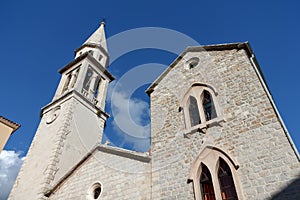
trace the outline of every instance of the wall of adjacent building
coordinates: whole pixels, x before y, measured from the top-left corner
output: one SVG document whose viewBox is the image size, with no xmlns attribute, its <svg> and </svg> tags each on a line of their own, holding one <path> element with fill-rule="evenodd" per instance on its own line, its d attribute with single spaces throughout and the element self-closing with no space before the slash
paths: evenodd
<svg viewBox="0 0 300 200">
<path fill-rule="evenodd" d="M 97 182 L 101 183 L 101 190 L 102 190 L 100 199 L 106 200 L 117 199 L 128 200 L 137 199 L 146 200 L 151 199 L 151 172 L 150 174 L 151 166 L 148 162 L 143 162 L 132 158 L 104 152 L 98 150 L 93 154 L 67 178 L 64 182 L 60 184 L 59 188 L 50 195 L 49 200 L 58 200 L 62 199 L 66 200 L 70 199 L 94 199 L 89 196 L 89 191 L 93 184 Z M 122 151 L 129 155 L 131 154 L 123 150 L 118 150 L 122 155 Z"/>
<path fill-rule="evenodd" d="M 0 154 L 3 149 L 8 139 L 13 131 L 13 128 L 12 128 L 1 122 L 0 123 Z"/>
</svg>

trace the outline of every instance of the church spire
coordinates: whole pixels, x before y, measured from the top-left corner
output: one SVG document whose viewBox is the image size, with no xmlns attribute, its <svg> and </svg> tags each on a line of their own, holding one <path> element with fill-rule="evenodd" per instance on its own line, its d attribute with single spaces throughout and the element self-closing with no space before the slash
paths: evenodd
<svg viewBox="0 0 300 200">
<path fill-rule="evenodd" d="M 107 46 L 106 42 L 105 31 L 104 26 L 105 28 L 105 23 L 106 22 L 102 21 L 98 29 L 85 41 L 83 45 L 88 44 L 94 45 L 98 45 L 101 46 L 107 53 Z"/>
<path fill-rule="evenodd" d="M 96 31 L 90 35 L 90 36 L 79 48 L 75 50 L 75 59 L 82 55 L 83 55 L 87 52 L 99 62 L 103 67 L 107 67 L 109 63 L 109 56 L 107 48 L 105 32 L 105 24 L 103 20 L 100 24 L 100 25 Z"/>
</svg>

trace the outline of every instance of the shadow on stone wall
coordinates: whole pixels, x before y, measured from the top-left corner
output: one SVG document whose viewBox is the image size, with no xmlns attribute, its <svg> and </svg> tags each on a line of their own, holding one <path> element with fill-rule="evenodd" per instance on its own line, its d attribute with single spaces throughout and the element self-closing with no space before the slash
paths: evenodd
<svg viewBox="0 0 300 200">
<path fill-rule="evenodd" d="M 292 182 L 285 188 L 284 189 L 273 196 L 272 200 L 283 200 L 287 199 L 288 200 L 300 200 L 300 177 L 297 178 L 297 179 Z"/>
</svg>

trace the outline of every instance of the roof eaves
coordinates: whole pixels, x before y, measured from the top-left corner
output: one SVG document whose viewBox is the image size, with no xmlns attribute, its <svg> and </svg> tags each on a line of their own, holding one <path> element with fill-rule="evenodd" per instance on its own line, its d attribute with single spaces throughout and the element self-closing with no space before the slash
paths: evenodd
<svg viewBox="0 0 300 200">
<path fill-rule="evenodd" d="M 12 128 L 13 129 L 12 133 L 16 131 L 21 125 L 10 120 L 2 116 L 0 116 L 0 122 L 1 122 L 6 125 Z"/>
</svg>

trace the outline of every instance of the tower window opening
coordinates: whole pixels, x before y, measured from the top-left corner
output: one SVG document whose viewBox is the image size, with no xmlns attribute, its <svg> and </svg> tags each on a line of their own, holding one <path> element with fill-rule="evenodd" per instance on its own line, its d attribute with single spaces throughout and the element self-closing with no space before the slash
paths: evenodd
<svg viewBox="0 0 300 200">
<path fill-rule="evenodd" d="M 62 93 L 62 94 L 68 90 L 71 78 L 72 75 L 70 74 L 68 75 L 63 88 Z"/>
<path fill-rule="evenodd" d="M 93 74 L 91 69 L 88 69 L 86 76 L 84 81 L 83 88 L 88 91 L 90 86 L 92 75 Z"/>
<path fill-rule="evenodd" d="M 77 80 L 77 79 L 79 72 L 80 68 L 78 68 L 73 74 L 74 78 L 71 84 L 71 88 L 73 88 Z"/>
<path fill-rule="evenodd" d="M 99 55 L 98 61 L 101 61 L 103 57 L 102 55 Z"/>
<path fill-rule="evenodd" d="M 101 77 L 97 77 L 95 82 L 94 89 L 94 98 L 97 98 L 99 93 L 99 87 L 101 83 Z"/>
<path fill-rule="evenodd" d="M 92 79 L 93 71 L 89 68 L 87 71 L 84 81 L 83 86 L 82 92 L 84 96 L 88 96 L 90 88 L 91 81 Z"/>
</svg>

